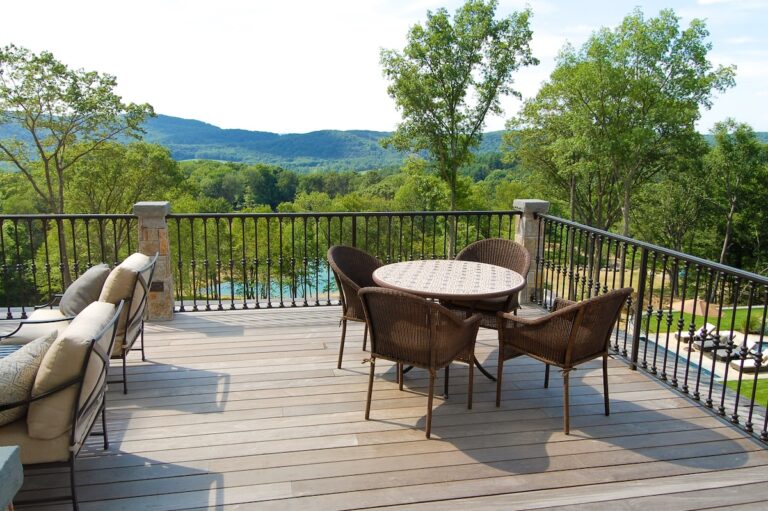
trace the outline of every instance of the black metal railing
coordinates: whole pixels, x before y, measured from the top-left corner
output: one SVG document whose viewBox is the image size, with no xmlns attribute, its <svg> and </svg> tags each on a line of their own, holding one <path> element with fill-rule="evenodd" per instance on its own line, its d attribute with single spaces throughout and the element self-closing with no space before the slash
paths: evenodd
<svg viewBox="0 0 768 511">
<path fill-rule="evenodd" d="M 136 248 L 136 218 L 132 215 L 4 215 L 0 216 L 0 305 L 3 310 L 2 316 L 7 319 L 26 318 L 28 308 L 47 300 L 54 294 L 62 291 L 83 272 L 93 265 L 104 262 L 114 266 Z"/>
<path fill-rule="evenodd" d="M 545 307 L 551 307 L 556 297 L 578 300 L 630 285 L 635 291 L 627 303 L 611 342 L 614 351 L 627 359 L 632 366 L 644 370 L 763 440 L 768 442 L 768 381 L 760 378 L 768 350 L 768 278 L 548 215 L 540 215 L 538 255 L 535 259 L 535 287 L 532 300 Z"/>
<path fill-rule="evenodd" d="M 521 215 L 519 211 L 470 211 L 464 212 L 290 213 L 173 214 L 167 217 L 174 268 L 175 296 L 178 311 L 223 310 L 330 304 L 336 300 L 335 282 L 326 261 L 327 248 L 336 244 L 352 245 L 372 253 L 386 263 L 404 260 L 452 257 L 456 250 L 477 239 L 488 237 L 514 237 L 514 217 Z"/>
</svg>

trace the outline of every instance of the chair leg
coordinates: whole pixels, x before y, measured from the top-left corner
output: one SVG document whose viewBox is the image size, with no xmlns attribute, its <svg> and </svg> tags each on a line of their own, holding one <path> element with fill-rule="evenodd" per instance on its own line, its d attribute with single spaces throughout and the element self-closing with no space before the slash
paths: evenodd
<svg viewBox="0 0 768 511">
<path fill-rule="evenodd" d="M 105 403 L 102 403 L 102 407 L 101 414 L 103 431 L 104 443 L 104 450 L 107 450 L 109 447 L 108 435 L 107 428 L 105 410 Z"/>
<path fill-rule="evenodd" d="M 78 511 L 79 507 L 76 490 L 75 469 L 75 459 L 74 454 L 70 453 L 70 461 L 69 465 L 70 471 L 71 496 L 73 504 L 73 510 Z"/>
<path fill-rule="evenodd" d="M 368 387 L 366 408 L 365 415 L 365 419 L 368 420 L 370 415 L 370 410 L 372 394 L 373 382 L 374 378 L 375 358 L 372 357 L 370 363 L 370 368 L 369 383 Z"/>
<path fill-rule="evenodd" d="M 449 395 L 449 372 L 450 364 L 445 367 L 444 372 L 445 379 L 444 384 L 444 397 L 447 399 Z"/>
<path fill-rule="evenodd" d="M 610 412 L 609 403 L 608 374 L 608 369 L 607 365 L 608 357 L 606 353 L 603 357 L 603 377 L 604 397 L 605 415 L 609 416 Z"/>
<path fill-rule="evenodd" d="M 363 351 L 366 351 L 367 345 L 367 338 L 368 330 L 367 323 L 365 323 L 364 330 L 364 335 L 363 344 L 363 348 L 362 346 Z"/>
<path fill-rule="evenodd" d="M 143 362 L 146 361 L 145 353 L 144 336 L 144 323 L 142 320 L 141 330 L 141 334 L 140 332 L 141 338 L 141 357 Z"/>
<path fill-rule="evenodd" d="M 545 375 L 544 388 L 548 388 L 549 384 L 550 369 L 550 365 L 546 363 L 545 368 Z"/>
<path fill-rule="evenodd" d="M 496 407 L 500 407 L 501 395 L 502 387 L 503 365 L 504 360 L 503 353 L 503 349 L 500 344 L 498 361 L 497 368 L 496 403 Z"/>
<path fill-rule="evenodd" d="M 429 388 L 427 409 L 426 430 L 426 438 L 430 439 L 431 433 L 432 411 L 434 389 L 435 373 L 434 369 L 430 369 L 430 375 Z"/>
<path fill-rule="evenodd" d="M 472 409 L 473 399 L 473 392 L 474 370 L 474 363 L 470 362 L 468 365 L 469 367 L 469 371 L 468 394 L 468 409 Z"/>
<path fill-rule="evenodd" d="M 122 355 L 122 363 L 123 385 L 123 393 L 127 395 L 127 367 L 126 369 L 127 363 L 127 351 L 128 350 L 124 349 Z"/>
<path fill-rule="evenodd" d="M 564 426 L 564 432 L 567 436 L 569 433 L 569 392 L 569 371 L 564 369 L 563 374 L 563 386 Z"/>
<path fill-rule="evenodd" d="M 347 319 L 341 319 L 342 326 L 342 330 L 341 337 L 339 354 L 337 366 L 338 369 L 341 369 L 342 365 L 343 354 L 344 348 L 345 339 L 347 323 Z"/>
<path fill-rule="evenodd" d="M 404 378 L 404 364 L 399 362 L 398 364 L 397 362 L 397 379 L 399 386 L 399 390 L 401 391 L 403 390 Z"/>
</svg>

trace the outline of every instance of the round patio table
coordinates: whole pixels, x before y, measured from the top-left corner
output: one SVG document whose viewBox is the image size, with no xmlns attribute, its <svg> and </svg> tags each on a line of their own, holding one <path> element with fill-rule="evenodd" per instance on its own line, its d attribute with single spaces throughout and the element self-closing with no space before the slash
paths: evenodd
<svg viewBox="0 0 768 511">
<path fill-rule="evenodd" d="M 380 286 L 414 294 L 427 298 L 450 300 L 476 301 L 505 296 L 520 290 L 526 285 L 525 278 L 519 273 L 499 266 L 471 261 L 449 260 L 417 260 L 388 264 L 373 271 L 372 279 Z M 475 358 L 474 363 L 482 373 L 491 380 L 496 380 Z"/>
<path fill-rule="evenodd" d="M 467 301 L 488 299 L 508 295 L 525 287 L 525 279 L 517 272 L 495 265 L 470 261 L 448 260 L 417 260 L 389 264 L 381 267 L 374 271 L 373 280 L 381 286 L 407 292 L 428 298 L 447 299 L 457 299 Z"/>
</svg>

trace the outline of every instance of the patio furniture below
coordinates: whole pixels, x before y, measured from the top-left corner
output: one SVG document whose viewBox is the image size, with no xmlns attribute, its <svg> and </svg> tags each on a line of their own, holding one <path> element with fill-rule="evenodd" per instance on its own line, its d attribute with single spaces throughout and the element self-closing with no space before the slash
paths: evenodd
<svg viewBox="0 0 768 511">
<path fill-rule="evenodd" d="M 440 305 L 417 296 L 396 290 L 379 288 L 363 288 L 359 293 L 371 337 L 371 350 L 370 369 L 365 418 L 369 420 L 376 358 L 380 358 L 396 362 L 398 379 L 401 391 L 403 384 L 403 364 L 429 370 L 429 386 L 425 432 L 428 439 L 431 435 L 432 407 L 436 372 L 457 360 L 469 364 L 468 409 L 472 407 L 474 346 L 481 316 L 475 315 L 467 319 L 462 319 Z"/>
<path fill-rule="evenodd" d="M 622 307 L 634 289 L 622 288 L 579 302 L 557 299 L 553 312 L 537 319 L 522 319 L 510 313 L 499 313 L 498 320 L 499 352 L 496 405 L 500 407 L 504 361 L 522 353 L 546 363 L 544 387 L 548 387 L 549 365 L 562 368 L 563 378 L 564 433 L 569 435 L 569 374 L 576 366 L 599 357 L 603 358 L 603 380 L 605 415 L 609 415 L 609 402 L 607 368 L 609 338 Z"/>
</svg>

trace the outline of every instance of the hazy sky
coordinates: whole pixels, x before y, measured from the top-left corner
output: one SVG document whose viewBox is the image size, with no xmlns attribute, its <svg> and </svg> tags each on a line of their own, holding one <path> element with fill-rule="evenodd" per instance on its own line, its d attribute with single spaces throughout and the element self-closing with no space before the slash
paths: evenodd
<svg viewBox="0 0 768 511">
<path fill-rule="evenodd" d="M 37 51 L 48 50 L 69 66 L 117 75 L 119 92 L 126 101 L 149 102 L 158 113 L 201 120 L 221 127 L 289 133 L 300 133 L 322 129 L 350 129 L 393 130 L 400 117 L 387 93 L 379 62 L 380 48 L 403 48 L 409 27 L 425 19 L 426 10 L 446 7 L 452 14 L 462 2 L 453 0 L 286 0 L 278 1 L 238 0 L 135 0 L 129 1 L 48 0 L 14 0 L 3 2 L 0 26 L 0 45 L 12 43 Z M 554 58 L 567 40 L 577 47 L 599 26 L 615 27 L 637 5 L 651 18 L 662 8 L 673 8 L 685 27 L 692 18 L 706 19 L 713 47 L 709 57 L 714 64 L 737 65 L 736 87 L 716 98 L 712 110 L 704 112 L 698 130 L 707 132 L 715 122 L 730 116 L 762 132 L 768 129 L 768 0 L 675 0 L 659 1 L 529 0 L 500 0 L 499 16 L 530 5 L 534 14 L 532 48 L 541 65 L 518 72 L 515 81 L 524 98 L 532 97 L 554 68 Z M 516 113 L 520 103 L 516 99 L 505 100 L 505 116 L 488 119 L 487 130 L 503 129 L 504 121 Z"/>
</svg>

